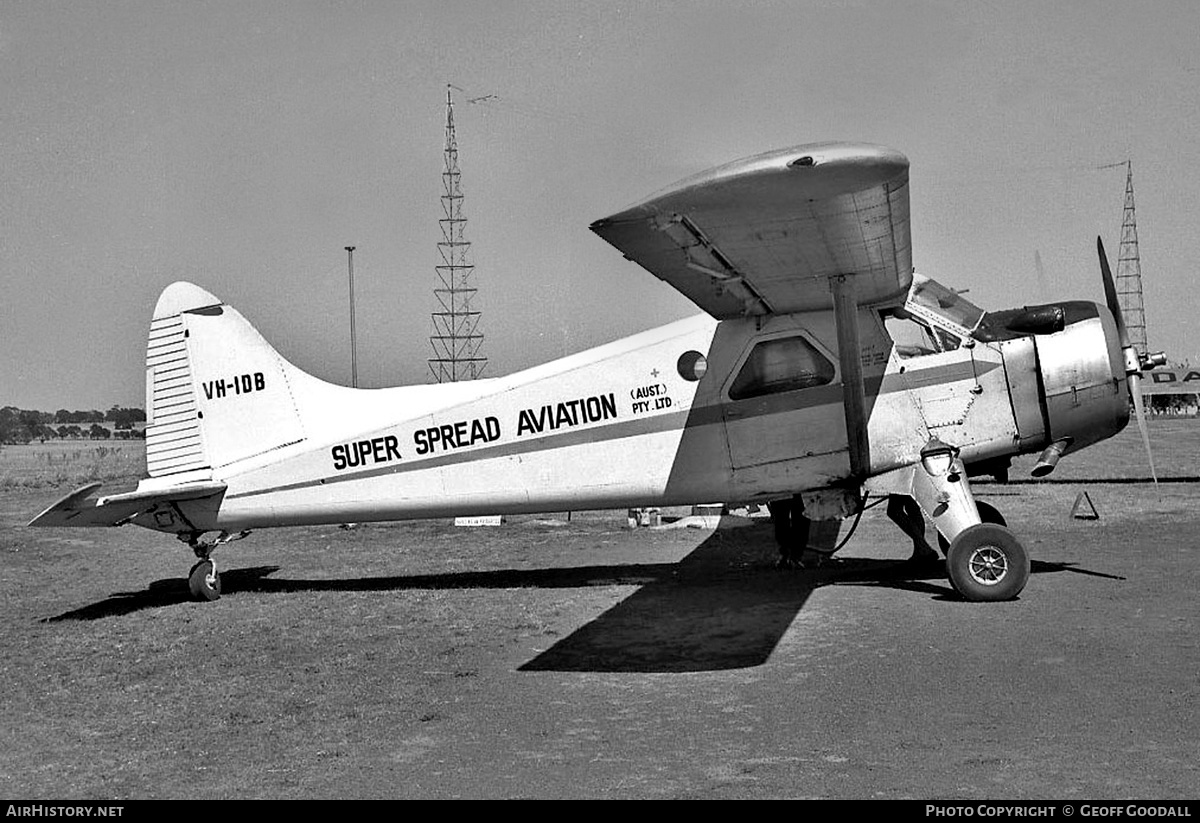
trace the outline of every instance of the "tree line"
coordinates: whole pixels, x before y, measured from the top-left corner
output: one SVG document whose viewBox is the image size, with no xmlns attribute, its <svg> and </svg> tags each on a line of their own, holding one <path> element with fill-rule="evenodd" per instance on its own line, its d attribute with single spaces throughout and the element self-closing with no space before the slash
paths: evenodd
<svg viewBox="0 0 1200 823">
<path fill-rule="evenodd" d="M 20 409 L 13 406 L 0 407 L 0 443 L 15 444 L 64 438 L 100 439 L 144 437 L 144 424 L 146 420 L 145 410 L 114 405 L 106 412 L 98 410 L 74 410 L 60 409 L 54 412 Z"/>
</svg>

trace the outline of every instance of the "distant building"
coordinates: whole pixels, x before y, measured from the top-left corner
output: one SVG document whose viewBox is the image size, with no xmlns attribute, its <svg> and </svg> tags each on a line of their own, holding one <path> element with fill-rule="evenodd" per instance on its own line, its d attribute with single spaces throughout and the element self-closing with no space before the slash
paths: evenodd
<svg viewBox="0 0 1200 823">
<path fill-rule="evenodd" d="M 1141 391 L 1149 411 L 1154 414 L 1185 416 L 1193 416 L 1200 415 L 1200 368 L 1194 367 L 1184 364 L 1168 364 L 1144 373 L 1141 385 Z"/>
</svg>

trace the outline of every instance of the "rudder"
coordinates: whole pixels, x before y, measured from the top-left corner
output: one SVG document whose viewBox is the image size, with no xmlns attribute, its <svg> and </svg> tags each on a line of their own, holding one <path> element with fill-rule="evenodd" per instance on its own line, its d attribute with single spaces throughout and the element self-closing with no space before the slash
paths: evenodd
<svg viewBox="0 0 1200 823">
<path fill-rule="evenodd" d="M 176 481 L 219 477 L 227 465 L 304 440 L 305 433 L 290 386 L 289 373 L 295 371 L 237 311 L 197 286 L 179 281 L 163 291 L 154 311 L 147 347 L 146 386 L 147 417 L 146 442 L 147 471 L 151 477 L 171 476 Z"/>
</svg>

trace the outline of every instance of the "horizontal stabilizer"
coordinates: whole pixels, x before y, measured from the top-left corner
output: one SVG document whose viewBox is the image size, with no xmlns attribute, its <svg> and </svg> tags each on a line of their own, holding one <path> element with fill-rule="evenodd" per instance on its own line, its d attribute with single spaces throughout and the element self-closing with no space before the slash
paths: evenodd
<svg viewBox="0 0 1200 823">
<path fill-rule="evenodd" d="M 149 491 L 137 491 L 94 498 L 90 495 L 100 487 L 102 483 L 93 483 L 80 488 L 67 495 L 30 521 L 29 526 L 45 527 L 62 526 L 116 526 L 123 525 L 139 515 L 147 512 L 164 503 L 199 500 L 221 494 L 226 490 L 226 484 L 217 482 L 202 482 Z"/>
</svg>

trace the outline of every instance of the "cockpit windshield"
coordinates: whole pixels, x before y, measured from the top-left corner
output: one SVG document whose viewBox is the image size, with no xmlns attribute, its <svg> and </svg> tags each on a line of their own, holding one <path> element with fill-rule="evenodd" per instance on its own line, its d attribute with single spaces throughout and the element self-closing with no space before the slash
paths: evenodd
<svg viewBox="0 0 1200 823">
<path fill-rule="evenodd" d="M 985 312 L 967 300 L 960 294 L 931 279 L 914 274 L 913 284 L 909 295 L 907 308 L 917 309 L 920 314 L 927 316 L 927 312 L 950 322 L 968 335 L 976 329 Z"/>
<path fill-rule="evenodd" d="M 903 358 L 919 357 L 935 353 L 955 350 L 977 330 L 985 313 L 958 293 L 933 280 L 914 274 L 912 286 L 905 304 L 884 314 L 885 326 L 895 345 L 897 354 Z"/>
</svg>

